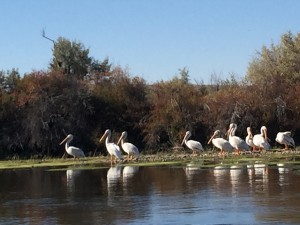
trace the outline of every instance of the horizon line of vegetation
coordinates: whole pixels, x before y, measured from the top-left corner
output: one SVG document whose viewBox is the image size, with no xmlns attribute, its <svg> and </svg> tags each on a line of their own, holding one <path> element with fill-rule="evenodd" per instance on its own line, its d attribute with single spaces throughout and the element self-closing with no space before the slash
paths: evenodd
<svg viewBox="0 0 300 225">
<path fill-rule="evenodd" d="M 261 125 L 265 125 L 268 129 L 268 136 L 271 140 L 271 146 L 277 146 L 275 138 L 278 131 L 292 131 L 296 145 L 300 142 L 300 35 L 287 32 L 281 36 L 280 43 L 269 46 L 263 46 L 256 56 L 249 64 L 247 73 L 242 80 L 237 80 L 233 74 L 230 79 L 223 80 L 212 74 L 211 85 L 201 83 L 191 83 L 189 71 L 185 66 L 170 81 L 159 81 L 148 85 L 145 80 L 138 76 L 131 76 L 127 70 L 111 64 L 107 58 L 102 61 L 95 59 L 89 55 L 89 50 L 81 43 L 60 37 L 53 43 L 53 56 L 47 71 L 33 71 L 20 76 L 18 70 L 0 71 L 0 160 L 8 157 L 17 156 L 25 158 L 51 156 L 60 156 L 64 154 L 64 147 L 59 145 L 60 141 L 70 132 L 75 136 L 72 144 L 83 149 L 85 153 L 106 154 L 105 146 L 97 141 L 106 129 L 112 129 L 112 138 L 115 142 L 119 137 L 122 131 L 128 131 L 128 140 L 136 145 L 142 151 L 153 153 L 179 146 L 186 131 L 191 130 L 193 139 L 200 141 L 205 148 L 212 147 L 205 144 L 215 130 L 219 128 L 224 134 L 229 124 L 233 122 L 238 124 L 237 136 L 246 137 L 246 129 L 249 125 L 255 133 L 259 133 Z"/>
</svg>

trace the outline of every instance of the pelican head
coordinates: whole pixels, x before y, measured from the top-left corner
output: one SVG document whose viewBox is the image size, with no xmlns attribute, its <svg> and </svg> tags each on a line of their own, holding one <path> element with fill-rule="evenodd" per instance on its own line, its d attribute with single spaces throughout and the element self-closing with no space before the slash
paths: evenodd
<svg viewBox="0 0 300 225">
<path fill-rule="evenodd" d="M 73 140 L 73 136 L 74 135 L 71 134 L 67 135 L 67 137 L 62 141 L 61 141 L 60 145 L 67 141 L 71 142 Z"/>
<path fill-rule="evenodd" d="M 261 129 L 261 130 L 266 131 L 267 130 L 266 126 L 262 126 Z"/>
<path fill-rule="evenodd" d="M 121 136 L 118 141 L 117 144 L 118 146 L 122 139 L 125 140 L 127 136 L 127 132 L 125 131 L 123 132 L 122 132 Z"/>
<path fill-rule="evenodd" d="M 211 137 L 207 144 L 209 144 L 212 140 L 212 139 L 220 134 L 220 130 L 216 130 Z"/>
<path fill-rule="evenodd" d="M 108 128 L 100 139 L 99 142 L 102 142 L 106 137 L 111 135 L 111 132 Z"/>
<path fill-rule="evenodd" d="M 189 131 L 187 131 L 181 144 L 182 145 L 183 145 L 185 140 L 186 140 L 191 136 L 191 132 Z"/>
<path fill-rule="evenodd" d="M 232 131 L 233 130 L 237 128 L 237 125 L 234 123 L 232 123 L 230 124 L 225 136 L 228 137 L 231 135 Z"/>
<path fill-rule="evenodd" d="M 261 132 L 262 136 L 266 139 L 264 140 L 267 140 L 267 130 L 266 126 L 262 126 L 261 128 Z"/>
<path fill-rule="evenodd" d="M 253 136 L 252 132 L 251 127 L 247 127 L 247 133 L 249 137 L 253 137 Z"/>
</svg>

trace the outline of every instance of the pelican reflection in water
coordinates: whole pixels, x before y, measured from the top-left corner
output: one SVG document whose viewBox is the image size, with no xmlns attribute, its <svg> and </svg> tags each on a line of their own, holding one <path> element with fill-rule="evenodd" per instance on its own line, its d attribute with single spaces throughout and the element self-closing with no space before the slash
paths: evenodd
<svg viewBox="0 0 300 225">
<path fill-rule="evenodd" d="M 235 165 L 230 167 L 230 179 L 232 187 L 232 193 L 237 193 L 239 184 L 243 170 L 243 167 L 238 165 Z"/>
<path fill-rule="evenodd" d="M 67 189 L 71 192 L 73 192 L 75 188 L 75 183 L 76 177 L 80 174 L 82 170 L 67 169 L 66 171 L 67 185 Z"/>
<path fill-rule="evenodd" d="M 127 193 L 131 192 L 134 185 L 134 177 L 139 171 L 139 166 L 125 166 L 123 169 L 122 173 L 123 189 L 124 193 L 129 194 Z"/>
<path fill-rule="evenodd" d="M 186 177 L 188 181 L 192 181 L 193 177 L 197 175 L 202 172 L 202 169 L 200 165 L 199 164 L 189 163 L 188 163 L 184 169 L 186 176 Z"/>
</svg>

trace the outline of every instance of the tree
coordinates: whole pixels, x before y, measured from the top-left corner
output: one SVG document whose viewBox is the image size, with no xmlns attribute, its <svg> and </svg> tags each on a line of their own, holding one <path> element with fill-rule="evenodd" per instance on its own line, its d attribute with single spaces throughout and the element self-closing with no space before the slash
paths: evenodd
<svg viewBox="0 0 300 225">
<path fill-rule="evenodd" d="M 152 148 L 160 146 L 164 147 L 178 145 L 182 139 L 185 132 L 189 130 L 193 133 L 201 133 L 201 140 L 203 140 L 205 136 L 203 122 L 205 119 L 206 112 L 203 96 L 201 85 L 195 85 L 184 82 L 187 81 L 175 77 L 172 81 L 155 83 L 150 88 L 148 96 L 149 105 L 151 106 L 148 118 L 145 122 L 144 125 L 145 140 L 149 148 Z"/>
<path fill-rule="evenodd" d="M 183 69 L 179 69 L 179 75 L 175 75 L 175 78 L 174 76 L 173 81 L 176 81 L 177 80 L 184 84 L 188 84 L 189 82 L 189 71 L 185 66 Z"/>
<path fill-rule="evenodd" d="M 88 69 L 88 74 L 84 78 L 93 84 L 97 84 L 99 83 L 104 79 L 105 79 L 111 75 L 111 72 L 112 64 L 110 63 L 108 58 L 106 58 L 101 62 L 97 60 L 93 59 Z"/>
<path fill-rule="evenodd" d="M 12 70 L 4 71 L 0 71 L 0 88 L 4 91 L 9 92 L 13 91 L 16 87 L 18 81 L 19 83 L 20 79 L 20 75 L 17 69 L 13 68 Z"/>
<path fill-rule="evenodd" d="M 93 85 L 92 94 L 93 98 L 92 103 L 95 109 L 94 124 L 95 133 L 94 136 L 99 135 L 99 131 L 101 132 L 108 128 L 112 130 L 112 135 L 120 135 L 122 131 L 127 131 L 131 139 L 137 146 L 141 147 L 144 145 L 143 141 L 142 128 L 141 126 L 143 118 L 147 115 L 149 108 L 147 98 L 147 86 L 144 80 L 138 77 L 130 77 L 128 72 L 120 67 L 115 67 L 107 74 L 100 79 Z"/>
<path fill-rule="evenodd" d="M 249 65 L 246 78 L 251 85 L 255 86 L 255 90 L 256 96 L 261 96 L 260 106 L 256 106 L 260 110 L 264 109 L 264 115 L 268 118 L 265 120 L 273 126 L 278 125 L 273 128 L 285 127 L 289 124 L 289 128 L 297 126 L 295 121 L 299 119 L 297 113 L 299 106 L 293 99 L 295 96 L 295 92 L 298 92 L 298 86 L 300 83 L 300 33 L 293 35 L 290 31 L 281 36 L 280 44 L 276 45 L 272 44 L 269 49 L 264 45 L 260 53 L 259 51 L 257 56 Z M 288 114 L 290 118 L 286 118 Z"/>
<path fill-rule="evenodd" d="M 256 84 L 262 86 L 267 86 L 276 88 L 281 89 L 285 88 L 285 85 L 289 85 L 294 83 L 300 81 L 300 33 L 295 36 L 290 32 L 289 32 L 281 36 L 281 42 L 277 45 L 271 44 L 270 48 L 263 46 L 260 52 L 257 53 L 257 55 L 249 65 L 247 73 L 246 78 L 251 84 Z"/>
<path fill-rule="evenodd" d="M 81 79 L 83 79 L 87 75 L 89 66 L 90 66 L 92 60 L 89 56 L 89 49 L 86 49 L 82 43 L 74 41 L 70 41 L 60 36 L 54 44 L 53 54 L 53 58 L 51 64 L 51 69 L 54 71 L 59 71 L 65 74 L 74 75 Z"/>
</svg>

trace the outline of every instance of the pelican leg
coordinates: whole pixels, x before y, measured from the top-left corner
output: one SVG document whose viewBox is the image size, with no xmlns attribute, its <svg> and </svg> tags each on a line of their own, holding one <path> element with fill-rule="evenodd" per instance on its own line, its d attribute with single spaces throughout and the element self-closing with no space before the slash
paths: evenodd
<svg viewBox="0 0 300 225">
<path fill-rule="evenodd" d="M 223 154 L 223 150 L 222 148 L 219 154 L 221 157 Z"/>
<path fill-rule="evenodd" d="M 241 153 L 240 149 L 236 149 L 235 151 L 235 155 L 240 155 L 240 151 Z"/>
<path fill-rule="evenodd" d="M 225 152 L 222 148 L 220 154 L 224 160 L 225 157 Z"/>
</svg>

